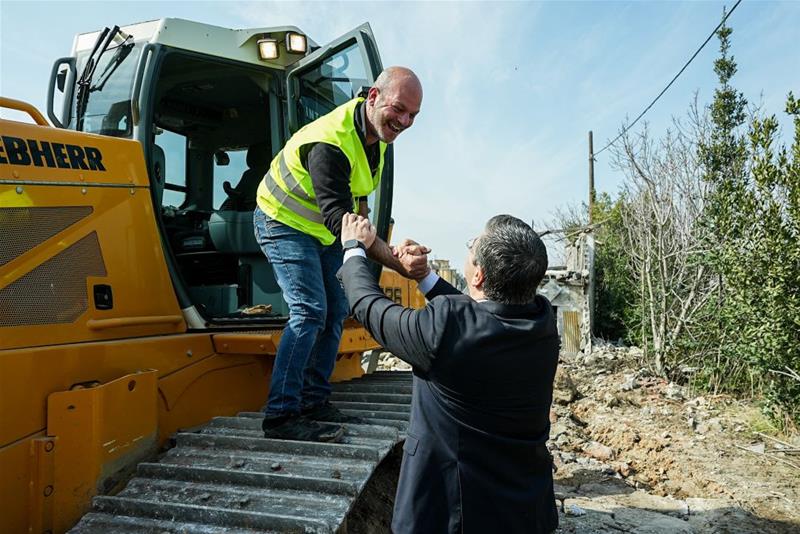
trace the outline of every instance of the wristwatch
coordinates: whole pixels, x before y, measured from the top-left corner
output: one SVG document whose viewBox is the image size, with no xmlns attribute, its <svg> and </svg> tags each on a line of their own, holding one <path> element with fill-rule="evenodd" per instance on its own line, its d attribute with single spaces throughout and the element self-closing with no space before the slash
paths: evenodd
<svg viewBox="0 0 800 534">
<path fill-rule="evenodd" d="M 345 251 L 357 248 L 361 248 L 362 250 L 366 251 L 366 246 L 360 241 L 356 239 L 348 239 L 343 244 L 343 250 Z"/>
</svg>

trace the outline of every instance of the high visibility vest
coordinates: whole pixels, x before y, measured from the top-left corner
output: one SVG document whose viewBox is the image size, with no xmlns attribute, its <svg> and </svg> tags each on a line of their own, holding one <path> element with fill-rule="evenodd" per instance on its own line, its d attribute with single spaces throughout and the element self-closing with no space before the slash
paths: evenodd
<svg viewBox="0 0 800 534">
<path fill-rule="evenodd" d="M 383 168 L 386 144 L 379 141 L 380 158 L 376 173 L 372 174 L 363 145 L 357 133 L 354 121 L 355 108 L 364 98 L 355 98 L 305 126 L 295 133 L 272 161 L 268 172 L 258 187 L 257 202 L 260 209 L 271 218 L 318 239 L 324 245 L 331 245 L 336 238 L 323 223 L 323 218 L 317 204 L 310 174 L 303 166 L 301 160 L 301 148 L 305 145 L 322 142 L 338 147 L 348 159 L 350 166 L 349 184 L 353 200 L 354 210 L 357 210 L 356 198 L 369 195 L 378 185 Z"/>
</svg>

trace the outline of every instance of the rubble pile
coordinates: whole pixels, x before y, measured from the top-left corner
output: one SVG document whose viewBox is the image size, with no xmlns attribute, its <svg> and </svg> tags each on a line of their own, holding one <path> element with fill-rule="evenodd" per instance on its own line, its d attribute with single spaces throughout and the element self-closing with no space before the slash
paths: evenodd
<svg viewBox="0 0 800 534">
<path fill-rule="evenodd" d="M 378 356 L 378 364 L 376 370 L 383 371 L 410 371 L 411 367 L 409 364 L 401 360 L 390 352 L 380 352 Z"/>
<path fill-rule="evenodd" d="M 794 443 L 783 443 L 784 450 L 773 448 L 772 455 L 764 453 L 764 441 L 781 442 L 752 430 L 750 422 L 757 418 L 757 408 L 725 396 L 699 397 L 685 387 L 654 376 L 639 366 L 643 356 L 639 349 L 605 345 L 586 355 L 562 355 L 556 378 L 549 445 L 554 459 L 557 504 L 560 510 L 560 533 L 633 532 L 641 533 L 722 532 L 755 533 L 800 531 L 800 469 L 789 464 L 800 463 L 800 456 L 792 456 Z"/>
</svg>

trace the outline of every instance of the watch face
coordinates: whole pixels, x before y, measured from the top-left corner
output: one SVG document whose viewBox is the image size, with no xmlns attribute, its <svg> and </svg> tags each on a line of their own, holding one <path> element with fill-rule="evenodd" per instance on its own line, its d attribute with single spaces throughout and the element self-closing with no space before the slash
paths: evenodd
<svg viewBox="0 0 800 534">
<path fill-rule="evenodd" d="M 358 240 L 354 239 L 351 239 L 344 242 L 343 246 L 343 250 L 349 250 L 357 248 L 361 248 L 363 250 L 367 250 L 364 244 Z"/>
</svg>

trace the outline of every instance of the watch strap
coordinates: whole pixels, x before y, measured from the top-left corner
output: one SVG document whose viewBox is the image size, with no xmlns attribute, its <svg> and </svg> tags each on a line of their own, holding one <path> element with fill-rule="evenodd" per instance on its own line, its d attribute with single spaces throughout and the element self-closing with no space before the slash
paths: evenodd
<svg viewBox="0 0 800 534">
<path fill-rule="evenodd" d="M 350 239 L 345 241 L 343 245 L 343 250 L 349 250 L 357 248 L 361 248 L 362 250 L 366 251 L 366 246 L 360 241 L 356 239 Z"/>
</svg>

